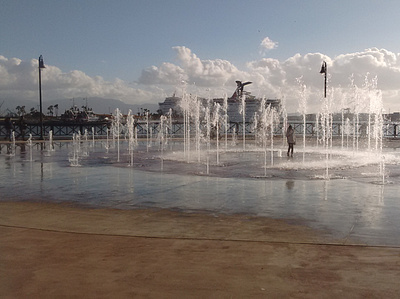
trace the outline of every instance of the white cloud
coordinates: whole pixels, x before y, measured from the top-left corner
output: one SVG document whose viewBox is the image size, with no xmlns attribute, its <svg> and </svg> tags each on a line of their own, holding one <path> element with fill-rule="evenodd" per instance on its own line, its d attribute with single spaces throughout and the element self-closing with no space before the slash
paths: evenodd
<svg viewBox="0 0 400 299">
<path fill-rule="evenodd" d="M 42 70 L 42 85 L 43 97 L 48 100 L 52 100 L 77 97 L 98 97 L 119 99 L 128 103 L 142 103 L 159 101 L 160 91 L 155 99 L 155 93 L 134 87 L 124 81 L 117 78 L 113 82 L 105 81 L 101 76 L 91 77 L 81 71 L 76 70 L 66 73 L 54 66 L 46 64 L 46 68 Z M 8 59 L 4 56 L 0 56 L 0 99 L 9 99 L 38 100 L 38 63 L 36 58 L 26 62 L 16 58 L 12 58 Z"/>
<path fill-rule="evenodd" d="M 382 90 L 384 109 L 394 111 L 400 111 L 400 54 L 383 49 L 371 48 L 363 51 L 330 57 L 320 53 L 297 54 L 282 61 L 270 58 L 263 58 L 259 60 L 249 61 L 244 69 L 240 69 L 229 61 L 221 59 L 207 60 L 201 59 L 187 47 L 180 46 L 172 48 L 176 53 L 175 63 L 165 62 L 158 66 L 152 66 L 143 70 L 138 82 L 133 85 L 119 79 L 107 81 L 100 77 L 91 77 L 81 71 L 77 70 L 65 73 L 55 66 L 47 65 L 43 73 L 43 87 L 44 97 L 52 99 L 95 96 L 119 99 L 129 103 L 156 103 L 162 101 L 164 96 L 175 91 L 181 92 L 183 79 L 187 84 L 187 89 L 201 96 L 210 96 L 221 97 L 226 93 L 230 96 L 236 87 L 235 80 L 250 81 L 254 83 L 245 88 L 256 96 L 272 98 L 285 98 L 288 112 L 298 111 L 300 89 L 296 79 L 300 77 L 306 86 L 308 96 L 307 111 L 314 112 L 320 109 L 324 83 L 323 76 L 319 73 L 322 61 L 326 61 L 328 66 L 328 93 L 332 95 L 335 106 L 338 110 L 343 97 L 350 103 L 351 92 L 349 77 L 354 73 L 354 83 L 361 90 L 365 84 L 365 79 L 371 80 L 376 76 L 378 80 L 378 88 Z M 17 58 L 6 58 L 0 55 L 0 100 L 12 97 L 37 100 L 38 90 L 37 60 L 23 61 Z"/>
<path fill-rule="evenodd" d="M 260 53 L 263 55 L 265 55 L 267 51 L 274 49 L 278 47 L 278 43 L 273 41 L 268 37 L 266 37 L 261 41 L 260 46 Z"/>
<path fill-rule="evenodd" d="M 142 71 L 141 76 L 138 81 L 143 84 L 149 84 L 147 85 L 158 84 L 169 84 L 173 85 L 183 80 L 187 79 L 183 69 L 173 64 L 164 62 L 160 67 L 154 66 L 149 67 L 143 70 Z"/>
<path fill-rule="evenodd" d="M 225 84 L 235 76 L 239 74 L 240 72 L 233 64 L 226 60 L 219 59 L 213 60 L 202 60 L 197 57 L 196 54 L 192 53 L 191 50 L 185 47 L 173 47 L 177 54 L 177 60 L 181 65 L 187 75 L 187 80 L 190 82 L 194 82 L 200 86 L 220 86 Z"/>
<path fill-rule="evenodd" d="M 223 92 L 231 93 L 236 79 L 244 77 L 250 77 L 247 73 L 239 70 L 231 62 L 222 59 L 210 60 L 202 60 L 187 47 L 178 46 L 172 48 L 176 53 L 176 59 L 178 66 L 171 63 L 163 63 L 160 67 L 152 66 L 143 70 L 138 82 L 145 85 L 161 84 L 166 88 L 167 85 L 173 86 L 180 91 L 182 85 L 182 81 L 186 81 L 188 91 L 197 93 L 199 89 L 203 89 L 223 91 L 212 94 L 216 96 L 222 96 Z M 226 85 L 233 86 L 226 91 L 223 87 Z"/>
</svg>

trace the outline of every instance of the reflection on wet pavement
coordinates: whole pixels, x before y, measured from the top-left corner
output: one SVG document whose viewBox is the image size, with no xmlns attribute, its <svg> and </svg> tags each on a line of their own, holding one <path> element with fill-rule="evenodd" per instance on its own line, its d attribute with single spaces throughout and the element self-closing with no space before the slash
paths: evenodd
<svg viewBox="0 0 400 299">
<path fill-rule="evenodd" d="M 398 177 L 394 176 L 387 179 L 393 183 L 383 184 L 373 183 L 378 179 L 371 174 L 359 172 L 360 167 L 345 170 L 347 175 L 336 180 L 309 179 L 314 170 L 309 169 L 287 170 L 288 166 L 269 168 L 267 176 L 261 175 L 266 170 L 260 165 L 255 169 L 246 168 L 242 177 L 238 169 L 240 162 L 225 161 L 226 166 L 213 166 L 209 175 L 205 175 L 205 166 L 201 164 L 191 164 L 165 160 L 163 173 L 160 168 L 159 151 L 148 154 L 138 152 L 133 167 L 124 162 L 120 163 L 115 162 L 112 151 L 107 153 L 103 145 L 99 141 L 81 161 L 79 167 L 71 167 L 68 158 L 72 150 L 71 142 L 61 142 L 52 153 L 37 146 L 30 151 L 29 147 L 22 148 L 18 147 L 14 155 L 10 155 L 4 144 L 0 156 L 1 171 L 0 176 L 0 188 L 1 200 L 66 202 L 93 207 L 107 207 L 121 209 L 146 208 L 156 208 L 182 210 L 187 212 L 198 211 L 213 213 L 242 213 L 301 222 L 342 243 L 359 243 L 373 245 L 399 246 L 400 228 L 400 204 L 398 193 Z M 215 168 L 221 168 L 227 173 L 230 164 L 238 174 L 223 176 Z M 391 174 L 396 174 L 398 166 L 393 164 Z M 125 152 L 122 156 L 123 161 L 128 159 Z M 274 161 L 279 165 L 279 157 Z M 246 164 L 257 163 L 254 160 Z M 248 174 L 254 171 L 254 176 Z"/>
</svg>

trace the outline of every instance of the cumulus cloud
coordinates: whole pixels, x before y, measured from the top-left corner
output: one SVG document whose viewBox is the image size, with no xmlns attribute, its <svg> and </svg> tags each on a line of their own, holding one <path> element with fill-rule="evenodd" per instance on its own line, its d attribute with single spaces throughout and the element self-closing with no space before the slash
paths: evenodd
<svg viewBox="0 0 400 299">
<path fill-rule="evenodd" d="M 400 111 L 400 54 L 383 49 L 373 48 L 358 52 L 329 57 L 321 53 L 296 54 L 284 60 L 279 60 L 265 57 L 261 59 L 247 62 L 244 68 L 240 69 L 229 61 L 222 59 L 209 60 L 200 58 L 187 47 L 179 46 L 173 48 L 176 54 L 174 62 L 165 62 L 158 66 L 151 66 L 143 70 L 135 86 L 122 80 L 107 81 L 100 77 L 91 77 L 78 69 L 67 73 L 54 66 L 47 65 L 43 73 L 43 87 L 46 97 L 59 98 L 88 97 L 95 96 L 119 99 L 131 103 L 152 103 L 161 102 L 166 94 L 181 90 L 182 81 L 186 82 L 189 91 L 205 97 L 210 96 L 220 97 L 226 94 L 231 95 L 236 86 L 235 80 L 254 82 L 245 88 L 254 95 L 269 98 L 285 98 L 287 105 L 287 110 L 293 112 L 298 110 L 301 89 L 298 83 L 300 76 L 302 84 L 306 86 L 308 99 L 307 110 L 311 113 L 320 109 L 324 83 L 323 76 L 319 73 L 322 61 L 326 61 L 328 66 L 328 93 L 336 104 L 337 109 L 344 98 L 349 98 L 355 84 L 361 91 L 369 81 L 377 77 L 377 88 L 382 91 L 384 109 L 394 111 Z M 37 101 L 37 60 L 23 61 L 17 58 L 6 58 L 0 55 L 0 99 L 10 97 L 31 98 Z"/>
<path fill-rule="evenodd" d="M 98 97 L 119 99 L 128 103 L 138 103 L 155 102 L 154 93 L 139 88 L 135 88 L 126 82 L 117 78 L 112 81 L 107 81 L 99 76 L 91 77 L 79 70 L 74 70 L 66 73 L 57 67 L 46 64 L 46 68 L 42 72 L 42 89 L 46 98 L 51 100 L 76 97 Z M 38 62 L 35 58 L 27 62 L 16 58 L 7 58 L 0 55 L 0 99 L 12 99 L 37 100 L 38 96 Z"/>
<path fill-rule="evenodd" d="M 179 66 L 169 63 L 165 63 L 159 67 L 155 66 L 152 66 L 142 71 L 141 77 L 139 78 L 139 82 L 143 84 L 162 84 L 166 85 L 171 84 L 179 84 L 183 81 L 202 87 L 217 87 L 222 86 L 229 82 L 234 82 L 237 77 L 244 76 L 233 64 L 226 60 L 219 59 L 213 60 L 202 60 L 187 47 L 178 46 L 173 48 L 176 53 L 176 59 L 179 65 Z"/>
<path fill-rule="evenodd" d="M 187 80 L 187 77 L 183 69 L 173 64 L 164 62 L 160 67 L 154 66 L 149 67 L 143 70 L 139 79 L 140 83 L 149 85 L 156 84 L 165 84 L 170 85 L 170 84 L 174 85 L 183 80 Z"/>
<path fill-rule="evenodd" d="M 344 79 L 340 76 L 345 72 L 349 74 L 360 74 L 365 75 L 368 73 L 378 77 L 379 83 L 379 87 L 384 90 L 398 90 L 398 83 L 400 79 L 400 53 L 394 53 L 383 49 L 371 48 L 361 52 L 343 54 L 336 57 L 332 62 L 332 71 L 333 76 L 337 77 L 338 82 Z"/>
<path fill-rule="evenodd" d="M 261 41 L 260 46 L 260 53 L 263 55 L 265 55 L 267 51 L 274 49 L 278 47 L 278 43 L 273 41 L 268 37 L 266 37 Z"/>
<path fill-rule="evenodd" d="M 264 87 L 265 96 L 280 97 L 279 92 L 286 98 L 290 107 L 294 108 L 298 103 L 300 87 L 296 83 L 296 79 L 301 77 L 302 83 L 306 85 L 309 98 L 308 104 L 310 113 L 320 109 L 323 86 L 323 77 L 319 72 L 322 61 L 326 61 L 328 66 L 328 91 L 336 104 L 334 107 L 338 109 L 344 98 L 349 101 L 348 105 L 349 109 L 353 105 L 349 99 L 352 95 L 352 85 L 356 85 L 360 91 L 377 78 L 377 87 L 382 93 L 384 109 L 394 111 L 400 111 L 400 89 L 398 83 L 400 79 L 400 54 L 391 52 L 385 49 L 372 48 L 359 52 L 344 54 L 332 58 L 320 53 L 297 54 L 283 61 L 269 58 L 248 62 L 247 67 L 250 74 L 257 73 L 261 75 L 257 84 Z M 362 104 L 367 107 L 367 103 Z"/>
</svg>

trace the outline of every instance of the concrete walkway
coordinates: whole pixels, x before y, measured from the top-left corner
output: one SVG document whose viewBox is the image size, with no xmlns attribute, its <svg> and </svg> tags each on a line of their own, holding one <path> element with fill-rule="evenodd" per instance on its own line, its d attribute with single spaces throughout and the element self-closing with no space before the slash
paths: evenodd
<svg viewBox="0 0 400 299">
<path fill-rule="evenodd" d="M 84 209 L 65 204 L 58 204 L 23 202 L 0 202 L 0 298 L 21 298 L 32 297 L 53 298 L 61 296 L 83 298 L 241 298 L 335 298 L 339 297 L 350 298 L 394 298 L 400 296 L 400 248 L 357 245 L 344 245 L 345 241 L 327 238 L 325 232 L 312 230 L 298 223 L 243 215 L 215 215 L 196 213 L 185 213 L 162 210 L 136 210 Z"/>
</svg>

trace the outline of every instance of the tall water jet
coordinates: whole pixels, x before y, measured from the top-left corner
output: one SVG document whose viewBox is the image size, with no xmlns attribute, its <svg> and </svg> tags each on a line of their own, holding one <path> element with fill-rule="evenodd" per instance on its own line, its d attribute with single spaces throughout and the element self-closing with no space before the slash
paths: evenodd
<svg viewBox="0 0 400 299">
<path fill-rule="evenodd" d="M 93 150 L 95 146 L 95 129 L 96 128 L 92 127 L 92 146 Z"/>
<path fill-rule="evenodd" d="M 169 123 L 169 137 L 172 142 L 173 134 L 173 121 L 172 123 L 173 112 L 172 108 L 170 108 L 168 113 Z M 171 145 L 172 147 L 172 144 Z"/>
<path fill-rule="evenodd" d="M 220 105 L 219 103 L 215 103 L 214 108 L 214 113 L 213 126 L 215 127 L 216 131 L 216 145 L 217 161 L 217 165 L 219 165 L 219 129 L 220 123 L 219 125 L 220 117 Z"/>
<path fill-rule="evenodd" d="M 149 140 L 149 142 L 148 147 L 150 147 L 150 149 L 153 145 L 153 141 L 152 143 L 153 137 L 153 128 L 154 127 L 150 126 L 149 131 L 149 137 L 150 135 Z"/>
<path fill-rule="evenodd" d="M 237 134 L 236 127 L 234 127 L 232 131 L 231 145 L 234 146 L 238 145 L 237 144 Z"/>
<path fill-rule="evenodd" d="M 307 103 L 307 90 L 306 86 L 303 81 L 303 76 L 296 78 L 296 79 L 300 89 L 300 98 L 298 112 L 302 115 L 303 121 L 303 162 L 304 164 L 305 156 L 306 136 L 306 123 Z"/>
<path fill-rule="evenodd" d="M 325 150 L 325 175 L 324 177 L 327 181 L 329 178 L 329 144 L 331 149 L 333 145 L 333 134 L 332 130 L 333 126 L 332 103 L 331 99 L 332 95 L 332 91 L 327 97 L 327 87 L 328 81 L 330 78 L 330 74 L 328 77 L 327 65 L 325 60 L 322 65 L 320 73 L 324 75 L 325 79 L 324 90 L 324 94 L 322 106 L 321 121 L 322 131 Z"/>
<path fill-rule="evenodd" d="M 382 92 L 377 87 L 377 77 L 375 76 L 370 82 L 366 82 L 368 85 L 369 108 L 368 127 L 368 148 L 371 152 L 371 144 L 372 138 L 375 142 L 374 148 L 380 158 L 380 167 L 379 174 L 382 179 L 382 184 L 385 184 L 385 157 L 383 154 L 383 134 L 384 126 L 383 111 Z"/>
<path fill-rule="evenodd" d="M 225 139 L 225 151 L 227 151 L 228 143 L 228 108 L 228 98 L 226 94 L 224 95 L 223 108 L 222 106 L 224 113 L 224 121 Z"/>
<path fill-rule="evenodd" d="M 11 134 L 11 145 L 10 143 L 7 147 L 7 152 L 9 156 L 15 156 L 16 148 L 16 142 L 15 135 L 15 131 L 12 131 Z"/>
<path fill-rule="evenodd" d="M 352 131 L 351 123 L 349 118 L 346 118 L 343 129 L 342 128 L 342 132 L 346 135 L 346 147 L 348 150 L 349 144 L 349 137 Z"/>
<path fill-rule="evenodd" d="M 320 120 L 319 122 L 320 128 L 322 132 L 322 143 L 325 150 L 325 173 L 324 178 L 328 180 L 329 178 L 329 148 L 331 139 L 332 129 L 331 115 L 330 108 L 329 97 L 327 98 L 325 97 L 323 101 L 322 108 L 322 110 L 320 114 Z"/>
<path fill-rule="evenodd" d="M 280 121 L 278 112 L 271 106 L 269 106 L 269 116 L 270 134 L 270 142 L 271 160 L 271 165 L 274 165 L 274 138 L 275 124 L 279 124 L 279 120 Z"/>
<path fill-rule="evenodd" d="M 49 132 L 49 138 L 46 146 L 48 154 L 50 154 L 50 152 L 54 151 L 53 136 L 53 132 L 51 129 Z"/>
<path fill-rule="evenodd" d="M 130 158 L 129 165 L 133 167 L 134 159 L 134 148 L 136 143 L 134 126 L 135 122 L 133 115 L 131 114 L 131 110 L 129 109 L 127 117 L 126 124 L 128 136 L 128 153 Z"/>
<path fill-rule="evenodd" d="M 359 116 L 363 108 L 363 104 L 361 100 L 360 90 L 358 88 L 354 82 L 354 74 L 352 74 L 349 79 L 350 79 L 352 91 L 351 101 L 353 108 L 352 107 L 353 113 L 353 151 L 358 151 L 359 147 Z"/>
<path fill-rule="evenodd" d="M 316 147 L 317 149 L 319 148 L 320 136 L 319 138 L 320 133 L 319 124 L 320 118 L 320 114 L 319 111 L 316 115 L 315 126 L 315 130 L 314 128 L 316 135 Z"/>
<path fill-rule="evenodd" d="M 259 144 L 262 143 L 262 139 L 261 135 L 259 131 L 259 121 L 258 121 L 260 117 L 258 113 L 259 112 L 254 112 L 254 116 L 252 120 L 252 124 L 251 128 L 255 135 L 255 144 Z M 262 105 L 261 103 L 260 106 L 259 110 L 261 113 L 262 107 L 261 109 Z"/>
<path fill-rule="evenodd" d="M 196 148 L 197 158 L 198 162 L 200 162 L 201 156 L 201 142 L 202 134 L 200 124 L 201 126 L 201 115 L 202 105 L 200 100 L 196 97 L 194 100 L 194 109 L 193 114 L 195 129 L 195 134 Z"/>
<path fill-rule="evenodd" d="M 268 141 L 269 136 L 269 141 L 270 163 L 272 167 L 274 164 L 274 139 L 275 123 L 279 123 L 280 120 L 279 115 L 275 109 L 270 105 L 266 106 L 266 100 L 267 99 L 263 98 L 260 105 L 259 114 L 255 114 L 255 123 L 254 127 L 256 131 L 256 134 L 260 140 L 261 144 L 264 154 L 264 176 L 266 176 L 267 163 Z"/>
<path fill-rule="evenodd" d="M 120 108 L 117 108 L 112 116 L 112 126 L 111 124 L 113 140 L 117 139 L 116 140 L 117 148 L 117 162 L 120 162 L 120 140 L 121 128 L 122 118 L 122 114 L 119 109 Z"/>
<path fill-rule="evenodd" d="M 241 104 L 239 107 L 239 113 L 242 114 L 242 129 L 243 147 L 243 151 L 245 151 L 246 147 L 246 97 L 243 93 L 241 96 Z"/>
<path fill-rule="evenodd" d="M 264 176 L 268 175 L 267 174 L 267 136 L 268 132 L 269 112 L 269 106 L 267 109 L 265 106 L 265 98 L 263 98 L 261 102 L 261 123 L 262 137 L 264 153 Z"/>
<path fill-rule="evenodd" d="M 261 102 L 260 108 L 259 113 L 260 111 L 260 123 L 259 125 L 257 120 L 256 128 L 258 129 L 258 134 L 262 143 L 262 146 L 264 154 L 264 176 L 266 176 L 267 162 L 267 137 L 268 121 L 268 117 L 267 108 L 265 104 L 266 102 L 264 97 Z"/>
<path fill-rule="evenodd" d="M 31 161 L 32 163 L 33 159 L 33 147 L 32 134 L 29 134 L 29 137 L 27 141 L 28 147 L 29 147 L 30 157 L 29 161 Z"/>
<path fill-rule="evenodd" d="M 82 147 L 81 145 L 81 155 L 84 156 L 89 156 L 89 148 L 88 133 L 86 128 L 84 131 L 83 140 L 84 140 L 83 145 Z"/>
<path fill-rule="evenodd" d="M 109 151 L 110 146 L 109 141 L 109 137 L 110 129 L 107 128 L 106 131 L 106 144 L 105 146 L 107 154 Z"/>
<path fill-rule="evenodd" d="M 381 91 L 377 89 L 377 77 L 375 76 L 370 82 L 366 82 L 367 86 L 369 102 L 368 133 L 368 149 L 371 150 L 371 139 L 373 138 L 375 141 L 375 150 L 379 150 L 382 152 L 383 125 L 383 115 L 382 117 L 383 110 L 382 95 Z"/>
<path fill-rule="evenodd" d="M 168 136 L 168 128 L 167 124 L 168 120 L 167 116 L 161 115 L 160 120 L 160 129 L 158 138 L 159 140 L 161 155 L 161 171 L 163 171 L 164 153 L 164 149 L 166 141 L 166 137 Z"/>
<path fill-rule="evenodd" d="M 287 121 L 288 115 L 287 116 L 286 104 L 286 100 L 284 96 L 282 96 L 280 114 L 281 112 L 282 122 L 281 132 L 282 140 L 282 147 L 286 146 L 285 145 L 286 139 Z"/>
<path fill-rule="evenodd" d="M 340 96 L 340 102 L 341 120 L 341 147 L 342 151 L 344 149 L 344 145 L 345 129 L 347 118 L 345 121 L 345 115 L 344 113 L 347 107 L 347 99 L 346 94 L 343 94 L 343 92 Z M 348 141 L 347 144 L 348 146 Z"/>
<path fill-rule="evenodd" d="M 138 144 L 138 129 L 136 125 L 134 125 L 134 145 L 137 146 Z"/>
<path fill-rule="evenodd" d="M 79 162 L 80 150 L 80 142 L 81 138 L 80 137 L 80 133 L 73 133 L 73 146 L 72 157 L 69 158 L 70 165 L 73 166 L 80 166 Z"/>
<path fill-rule="evenodd" d="M 206 135 L 207 147 L 206 168 L 206 172 L 208 176 L 209 174 L 209 163 L 211 144 L 211 122 L 210 109 L 209 104 L 206 108 L 205 113 Z"/>
<path fill-rule="evenodd" d="M 183 126 L 184 124 L 184 156 L 187 160 L 188 163 L 190 160 L 190 133 L 191 135 L 190 128 L 190 116 L 191 100 L 190 95 L 186 94 L 184 90 L 182 96 L 182 98 L 180 104 L 180 106 L 183 112 L 184 121 Z"/>
<path fill-rule="evenodd" d="M 380 171 L 381 183 L 383 186 L 386 182 L 385 177 L 386 173 L 385 168 L 385 156 L 381 155 L 381 159 L 379 171 Z"/>
</svg>

